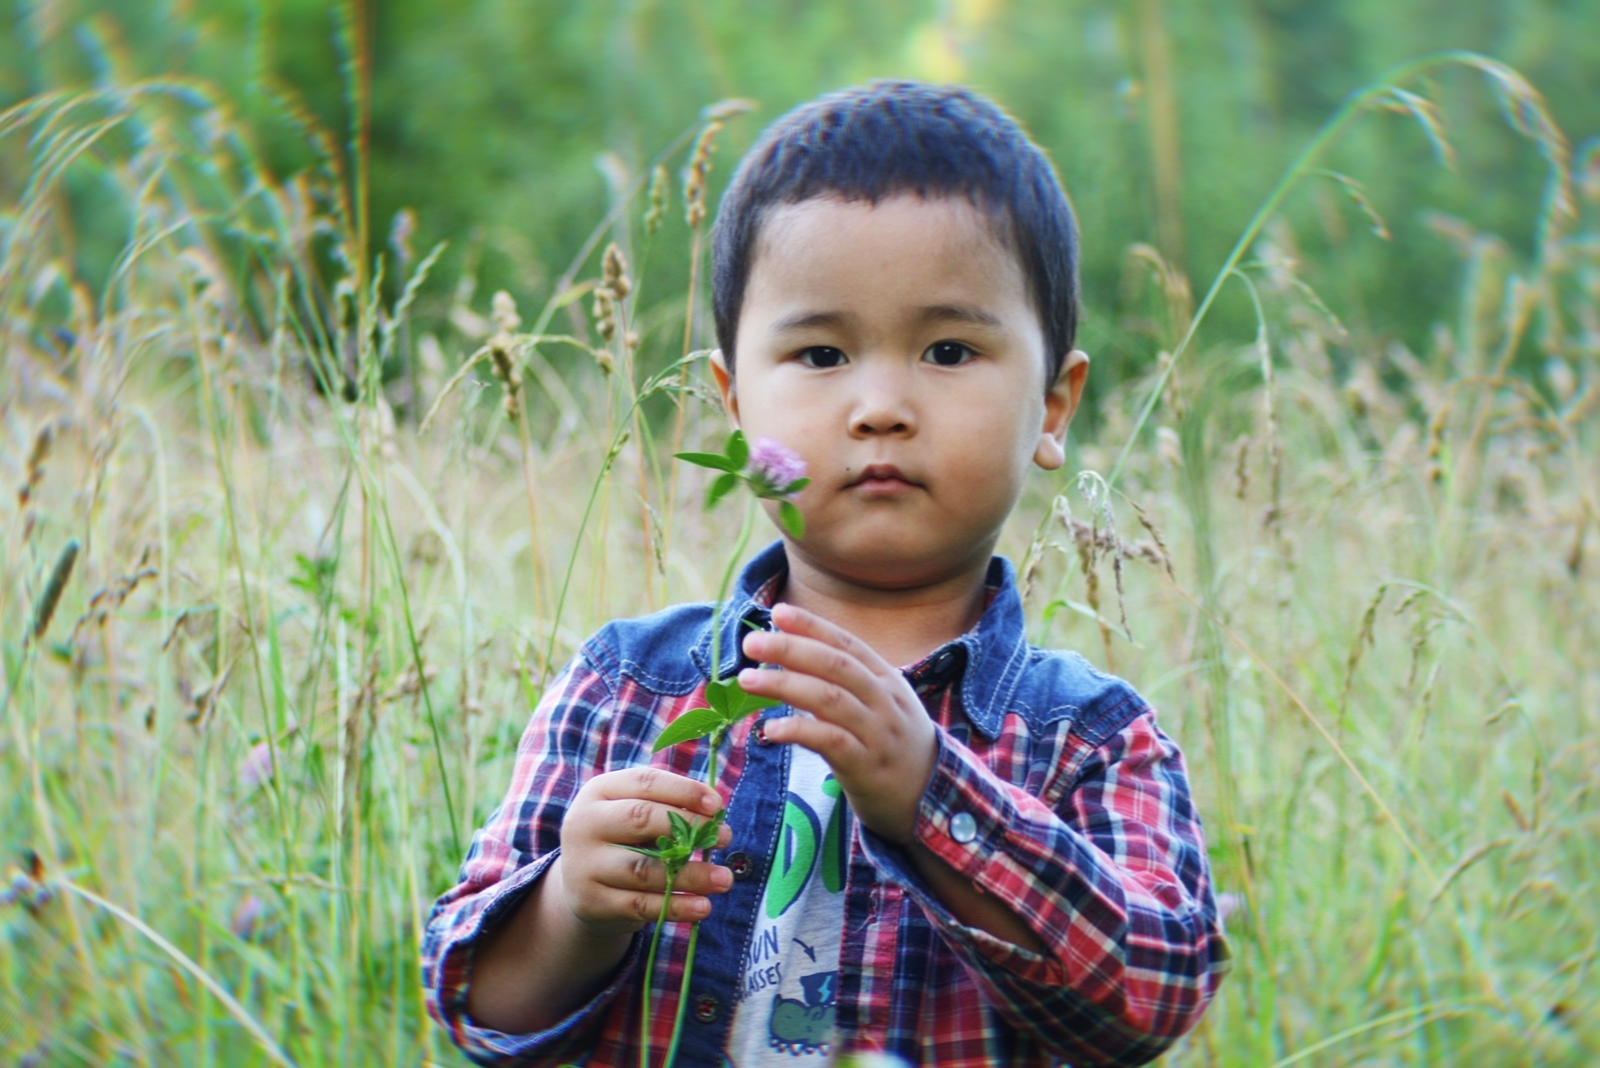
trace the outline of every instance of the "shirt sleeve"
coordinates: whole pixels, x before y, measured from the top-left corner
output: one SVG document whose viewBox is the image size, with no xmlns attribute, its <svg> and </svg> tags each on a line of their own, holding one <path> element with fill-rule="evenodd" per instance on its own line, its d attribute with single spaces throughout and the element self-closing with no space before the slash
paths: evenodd
<svg viewBox="0 0 1600 1068">
<path fill-rule="evenodd" d="M 422 943 L 422 976 L 427 1008 L 473 1062 L 485 1065 L 556 1064 L 592 1031 L 626 983 L 639 949 L 637 936 L 604 989 L 547 1030 L 527 1034 L 510 1034 L 477 1025 L 466 1011 L 473 951 L 483 936 L 516 909 L 559 855 L 559 829 L 569 801 L 599 768 L 614 701 L 609 683 L 581 654 L 548 688 L 520 740 L 510 784 L 502 801 L 474 836 L 455 885 L 438 898 L 431 912 Z"/>
<path fill-rule="evenodd" d="M 907 890 L 1001 1016 L 1075 1065 L 1139 1065 L 1154 1059 L 1199 1019 L 1227 968 L 1228 954 L 1212 894 L 1199 821 L 1192 804 L 1181 754 L 1145 709 L 1097 748 L 1070 734 L 1068 760 L 1078 767 L 1054 806 L 997 776 L 985 762 L 941 727 L 936 768 L 920 804 L 915 834 L 936 855 L 1015 912 L 1044 943 L 1045 954 L 1031 952 L 956 920 L 923 880 L 904 851 L 862 828 L 863 843 L 871 859 Z"/>
</svg>

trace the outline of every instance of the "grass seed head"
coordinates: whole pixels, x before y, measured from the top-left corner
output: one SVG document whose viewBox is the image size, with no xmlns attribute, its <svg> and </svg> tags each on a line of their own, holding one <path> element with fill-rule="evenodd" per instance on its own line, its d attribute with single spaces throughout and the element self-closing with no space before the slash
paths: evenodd
<svg viewBox="0 0 1600 1068">
<path fill-rule="evenodd" d="M 647 236 L 653 236 L 660 228 L 668 195 L 670 180 L 669 172 L 664 165 L 659 164 L 653 169 L 648 195 L 648 207 L 643 220 Z"/>
<path fill-rule="evenodd" d="M 45 464 L 54 438 L 55 428 L 53 422 L 46 422 L 39 427 L 25 465 L 25 479 L 18 492 L 19 505 L 25 506 L 30 502 L 33 492 L 42 480 Z"/>
<path fill-rule="evenodd" d="M 715 136 L 725 125 L 720 119 L 713 119 L 702 130 L 695 142 L 691 151 L 685 182 L 686 219 L 691 228 L 699 228 L 706 216 L 706 183 L 711 165 L 711 156 L 715 149 Z"/>
<path fill-rule="evenodd" d="M 612 293 L 607 287 L 599 286 L 594 291 L 592 310 L 597 332 L 608 343 L 614 339 L 616 332 L 616 320 L 615 303 Z"/>
<path fill-rule="evenodd" d="M 516 358 L 514 331 L 522 324 L 514 300 L 507 292 L 502 290 L 495 294 L 492 303 L 492 315 L 497 331 L 487 342 L 494 375 L 505 387 L 503 406 L 509 420 L 516 420 L 520 413 L 520 392 L 522 381 Z"/>
<path fill-rule="evenodd" d="M 1247 496 L 1249 485 L 1249 469 L 1248 460 L 1250 440 L 1249 434 L 1240 436 L 1234 444 L 1234 461 L 1235 495 L 1236 499 L 1243 501 Z"/>
<path fill-rule="evenodd" d="M 501 290 L 495 293 L 492 302 L 491 318 L 499 332 L 507 334 L 515 333 L 522 323 L 515 301 L 507 291 Z"/>
<path fill-rule="evenodd" d="M 626 257 L 618 245 L 613 241 L 603 253 L 601 277 L 594 290 L 592 311 L 597 331 L 608 344 L 616 338 L 619 327 L 619 304 L 632 290 Z M 611 369 L 607 364 L 611 363 L 609 355 L 605 360 L 601 360 L 602 368 L 608 375 Z"/>
<path fill-rule="evenodd" d="M 80 543 L 75 539 L 70 539 L 60 553 L 37 603 L 34 620 L 29 633 L 35 641 L 45 633 L 56 610 L 60 597 L 69 578 L 80 550 Z"/>
<path fill-rule="evenodd" d="M 610 290 L 616 300 L 620 300 L 628 296 L 632 288 L 632 282 L 628 275 L 628 263 L 625 255 L 617 243 L 613 242 L 608 245 L 603 255 L 602 272 L 602 282 L 604 287 Z"/>
</svg>

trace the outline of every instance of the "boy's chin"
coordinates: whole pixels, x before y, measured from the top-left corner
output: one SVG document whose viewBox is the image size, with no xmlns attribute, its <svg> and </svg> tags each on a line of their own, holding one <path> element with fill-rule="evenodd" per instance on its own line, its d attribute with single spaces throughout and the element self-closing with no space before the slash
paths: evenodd
<svg viewBox="0 0 1600 1068">
<path fill-rule="evenodd" d="M 908 533 L 897 536 L 889 532 L 874 532 L 845 537 L 824 535 L 818 532 L 792 548 L 811 565 L 841 581 L 868 588 L 890 590 L 921 587 L 952 579 L 973 567 L 978 557 L 985 566 L 993 546 L 936 544 Z"/>
</svg>

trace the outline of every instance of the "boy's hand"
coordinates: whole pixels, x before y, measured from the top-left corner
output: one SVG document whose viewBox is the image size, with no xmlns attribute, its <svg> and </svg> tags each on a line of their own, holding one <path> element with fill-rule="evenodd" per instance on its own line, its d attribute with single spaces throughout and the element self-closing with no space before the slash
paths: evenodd
<svg viewBox="0 0 1600 1068">
<path fill-rule="evenodd" d="M 791 716 L 767 721 L 764 732 L 769 741 L 798 744 L 826 758 L 858 819 L 877 834 L 901 845 L 911 844 L 919 801 L 933 772 L 937 756 L 936 727 L 905 677 L 857 637 L 812 613 L 791 605 L 775 605 L 771 618 L 780 631 L 754 631 L 744 638 L 743 649 L 753 660 L 785 668 L 781 671 L 746 668 L 738 680 L 747 693 L 769 696 L 811 713 L 816 719 Z"/>
<path fill-rule="evenodd" d="M 597 928 L 618 927 L 631 931 L 659 918 L 667 872 L 660 861 L 619 847 L 626 845 L 654 846 L 658 836 L 670 833 L 669 809 L 697 821 L 721 811 L 723 803 L 714 790 L 689 778 L 657 768 L 639 767 L 596 775 L 581 788 L 561 824 L 562 853 L 556 864 L 564 903 L 582 924 Z M 703 895 L 724 893 L 733 884 L 730 869 L 698 860 L 685 865 L 676 880 L 667 920 L 685 922 L 705 919 L 710 913 L 710 899 Z M 718 847 L 725 847 L 732 838 L 729 827 L 719 827 Z"/>
</svg>

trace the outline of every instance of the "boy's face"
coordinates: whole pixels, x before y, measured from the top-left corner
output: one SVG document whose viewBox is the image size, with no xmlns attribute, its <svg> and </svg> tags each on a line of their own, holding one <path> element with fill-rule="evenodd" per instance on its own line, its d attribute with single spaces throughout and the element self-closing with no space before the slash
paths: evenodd
<svg viewBox="0 0 1600 1068">
<path fill-rule="evenodd" d="M 734 381 L 719 356 L 713 362 L 731 416 L 749 437 L 769 436 L 798 451 L 813 482 L 797 500 L 808 524 L 804 541 L 790 546 L 816 566 L 850 583 L 879 588 L 903 588 L 936 582 L 986 562 L 1032 463 L 1051 470 L 1063 463 L 1062 441 L 1083 386 L 1088 358 L 1074 351 L 1049 390 L 1042 332 L 1018 258 L 999 241 L 988 218 L 965 200 L 899 195 L 874 205 L 822 197 L 775 209 L 764 221 L 740 313 Z"/>
</svg>

